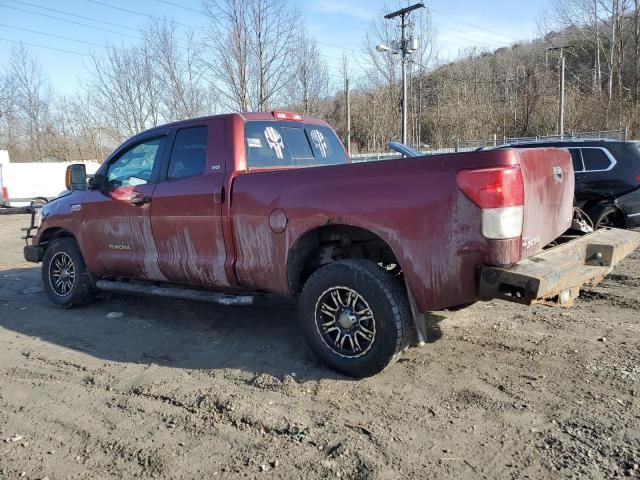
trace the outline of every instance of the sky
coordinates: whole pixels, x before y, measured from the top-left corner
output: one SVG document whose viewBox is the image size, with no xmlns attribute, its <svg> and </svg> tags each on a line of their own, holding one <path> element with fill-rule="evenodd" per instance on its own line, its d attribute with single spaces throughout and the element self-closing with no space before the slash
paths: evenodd
<svg viewBox="0 0 640 480">
<path fill-rule="evenodd" d="M 70 96 L 86 78 L 91 53 L 100 56 L 104 51 L 104 43 L 129 45 L 136 42 L 137 30 L 151 20 L 149 16 L 174 18 L 181 30 L 191 28 L 196 31 L 206 26 L 206 20 L 199 12 L 201 0 L 0 0 L 0 68 L 6 64 L 11 46 L 22 41 L 43 65 L 55 89 Z M 462 48 L 474 46 L 493 50 L 523 40 L 529 40 L 538 36 L 536 21 L 553 0 L 455 0 L 434 0 L 424 2 L 431 9 L 432 19 L 437 32 L 438 55 L 441 60 L 454 59 Z M 372 21 L 384 13 L 406 5 L 407 1 L 389 0 L 291 0 L 303 16 L 332 72 L 336 72 L 344 53 L 355 70 L 361 67 L 364 60 L 362 53 L 366 33 Z"/>
</svg>

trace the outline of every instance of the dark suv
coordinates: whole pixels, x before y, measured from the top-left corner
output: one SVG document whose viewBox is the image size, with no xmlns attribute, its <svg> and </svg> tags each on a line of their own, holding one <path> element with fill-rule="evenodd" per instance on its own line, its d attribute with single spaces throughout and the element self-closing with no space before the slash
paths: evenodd
<svg viewBox="0 0 640 480">
<path fill-rule="evenodd" d="M 640 226 L 640 142 L 628 142 L 608 140 L 573 140 L 542 141 L 527 143 L 521 143 L 509 146 L 518 148 L 549 147 L 566 148 L 571 152 L 576 179 L 575 194 L 575 204 L 589 215 L 596 228 L 607 226 L 622 228 L 634 228 Z"/>
</svg>

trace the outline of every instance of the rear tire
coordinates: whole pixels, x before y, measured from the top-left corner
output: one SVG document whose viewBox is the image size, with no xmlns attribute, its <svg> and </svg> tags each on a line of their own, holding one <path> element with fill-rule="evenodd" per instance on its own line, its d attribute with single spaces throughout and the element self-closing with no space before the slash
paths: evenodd
<svg viewBox="0 0 640 480">
<path fill-rule="evenodd" d="M 316 356 L 333 369 L 345 375 L 360 378 L 377 374 L 398 358 L 400 353 L 409 345 L 413 332 L 411 312 L 406 294 L 397 279 L 375 263 L 367 260 L 348 259 L 329 264 L 316 271 L 305 283 L 299 302 L 299 320 L 307 343 Z"/>
<path fill-rule="evenodd" d="M 615 206 L 608 203 L 595 206 L 589 213 L 589 216 L 593 223 L 595 230 L 602 228 L 626 228 L 622 212 Z"/>
<path fill-rule="evenodd" d="M 51 242 L 45 252 L 42 265 L 42 278 L 44 289 L 49 299 L 56 305 L 63 308 L 69 308 L 90 303 L 95 299 L 95 292 L 91 276 L 87 269 L 79 248 L 75 240 L 71 238 L 59 238 Z"/>
</svg>

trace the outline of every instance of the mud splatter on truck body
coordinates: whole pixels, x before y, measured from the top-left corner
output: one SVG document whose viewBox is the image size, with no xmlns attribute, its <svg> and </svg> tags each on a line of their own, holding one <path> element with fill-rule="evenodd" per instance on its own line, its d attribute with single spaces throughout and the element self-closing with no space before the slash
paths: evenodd
<svg viewBox="0 0 640 480">
<path fill-rule="evenodd" d="M 238 176 L 234 181 L 232 214 L 237 254 L 236 271 L 241 285 L 287 294 L 289 289 L 286 267 L 288 254 L 305 233 L 328 224 L 354 226 L 373 232 L 390 246 L 399 262 L 421 312 L 473 301 L 477 296 L 476 268 L 483 264 L 510 265 L 540 250 L 547 243 L 539 244 L 523 252 L 521 237 L 507 240 L 488 240 L 481 236 L 481 212 L 457 187 L 454 172 L 481 166 L 486 168 L 526 164 L 525 177 L 536 162 L 542 163 L 541 171 L 549 164 L 561 165 L 568 178 L 572 177 L 569 155 L 561 150 L 523 151 L 505 150 L 392 161 L 283 171 L 254 172 Z M 545 193 L 554 183 L 538 181 L 529 189 L 536 200 L 525 211 L 525 231 L 535 232 L 542 239 L 552 241 L 570 226 L 572 206 L 571 189 L 557 188 L 559 193 Z M 274 233 L 265 220 L 275 208 L 287 213 L 289 223 L 285 232 Z M 535 210 L 551 214 L 551 218 L 541 222 Z M 547 197 L 553 206 L 552 212 L 544 206 Z"/>
<path fill-rule="evenodd" d="M 507 267 L 536 254 L 571 226 L 574 175 L 569 152 L 559 149 L 509 149 L 394 160 L 352 165 L 336 137 L 335 141 L 345 160 L 342 164 L 301 166 L 296 164 L 256 167 L 249 164 L 250 149 L 272 153 L 281 159 L 288 129 L 307 129 L 308 148 L 318 147 L 322 156 L 327 155 L 327 139 L 336 135 L 328 129 L 324 135 L 313 133 L 330 127 L 321 120 L 272 113 L 220 115 L 166 125 L 134 137 L 114 152 L 97 174 L 104 175 L 112 162 L 134 146 L 154 138 L 160 143 L 156 165 L 147 184 L 78 192 L 54 202 L 44 213 L 57 213 L 56 226 L 50 215 L 34 239 L 34 245 L 47 241 L 52 233 L 62 228 L 77 239 L 91 271 L 101 276 L 140 278 L 215 288 L 232 288 L 264 291 L 295 296 L 300 269 L 292 268 L 292 252 L 299 253 L 301 242 L 328 226 L 343 226 L 369 233 L 389 248 L 402 271 L 419 312 L 472 302 L 478 299 L 478 274 L 483 265 Z M 201 174 L 174 181 L 166 176 L 177 132 L 194 127 L 207 128 L 206 162 Z M 504 197 L 503 186 L 490 179 L 505 172 L 517 179 L 522 192 L 513 204 L 483 206 L 480 200 L 460 186 L 460 172 L 477 172 L 489 178 L 487 185 L 481 185 L 479 195 Z M 515 235 L 492 236 L 485 233 L 487 215 L 499 216 L 510 208 L 522 217 Z M 278 127 L 283 135 L 271 133 L 263 138 L 247 138 L 248 125 L 257 123 Z M 82 212 L 71 213 L 71 204 L 82 205 Z"/>
</svg>

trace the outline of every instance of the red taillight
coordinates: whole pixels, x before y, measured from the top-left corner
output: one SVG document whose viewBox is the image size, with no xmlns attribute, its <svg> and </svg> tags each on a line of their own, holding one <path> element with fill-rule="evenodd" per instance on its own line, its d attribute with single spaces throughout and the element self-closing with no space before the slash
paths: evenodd
<svg viewBox="0 0 640 480">
<path fill-rule="evenodd" d="M 272 113 L 275 119 L 279 120 L 298 121 L 302 121 L 303 119 L 301 115 L 291 112 L 273 111 Z"/>
<path fill-rule="evenodd" d="M 457 176 L 457 182 L 460 189 L 474 204 L 483 209 L 498 208 L 524 205 L 524 187 L 522 173 L 518 165 L 514 167 L 502 167 L 460 171 Z"/>
<path fill-rule="evenodd" d="M 3 201 L 5 201 L 9 200 L 8 188 L 7 187 L 3 187 L 2 190 L 2 197 Z"/>
</svg>

